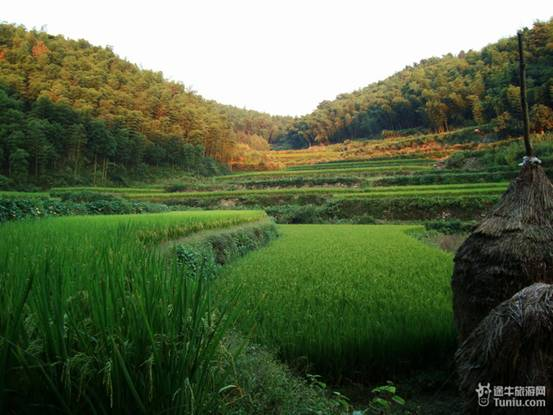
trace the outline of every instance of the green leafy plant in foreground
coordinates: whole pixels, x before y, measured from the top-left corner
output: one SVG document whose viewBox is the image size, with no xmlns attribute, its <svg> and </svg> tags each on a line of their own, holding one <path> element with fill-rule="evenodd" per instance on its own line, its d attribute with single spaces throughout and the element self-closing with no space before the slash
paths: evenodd
<svg viewBox="0 0 553 415">
<path fill-rule="evenodd" d="M 402 397 L 397 394 L 397 388 L 392 382 L 388 382 L 386 385 L 380 386 L 372 389 L 371 392 L 374 395 L 367 410 L 369 413 L 382 414 L 387 414 L 391 413 L 392 409 L 397 406 L 404 406 L 406 402 Z"/>
<path fill-rule="evenodd" d="M 263 212 L 218 212 L 214 211 L 143 215 L 68 217 L 2 224 L 0 243 L 0 391 L 0 412 L 24 414 L 29 413 L 179 413 L 201 414 L 213 412 L 219 404 L 216 391 L 225 386 L 226 376 L 221 365 L 217 365 L 221 342 L 235 318 L 236 309 L 233 298 L 215 308 L 211 305 L 209 285 L 202 279 L 184 278 L 176 262 L 161 256 L 155 245 L 164 240 L 185 236 L 195 231 L 239 224 L 264 218 Z"/>
</svg>

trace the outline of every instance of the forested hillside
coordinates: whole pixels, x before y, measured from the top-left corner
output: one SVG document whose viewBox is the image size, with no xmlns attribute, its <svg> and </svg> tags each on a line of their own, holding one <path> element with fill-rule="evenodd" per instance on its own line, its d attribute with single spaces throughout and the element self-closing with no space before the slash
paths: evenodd
<svg viewBox="0 0 553 415">
<path fill-rule="evenodd" d="M 314 112 L 297 120 L 282 143 L 295 147 L 340 142 L 346 139 L 382 136 L 395 136 L 420 131 L 442 132 L 453 128 L 490 123 L 492 128 L 502 135 L 518 134 L 519 106 L 518 69 L 516 36 L 489 45 L 480 51 L 461 52 L 455 56 L 450 54 L 439 58 L 430 58 L 408 67 L 388 78 L 351 93 L 339 95 L 334 101 L 322 101 Z M 553 128 L 553 33 L 553 20 L 537 23 L 526 34 L 527 61 L 528 67 L 529 101 L 534 130 L 538 132 Z"/>
<path fill-rule="evenodd" d="M 218 174 L 225 171 L 225 167 L 211 158 L 205 156 L 203 147 L 186 142 L 177 136 L 157 137 L 151 140 L 135 129 L 128 128 L 123 121 L 107 122 L 75 110 L 66 103 L 54 103 L 44 95 L 33 101 L 26 100 L 0 86 L 0 182 L 15 184 L 32 183 L 46 186 L 50 184 L 123 182 L 125 177 L 144 177 L 147 169 L 168 167 L 172 169 L 204 175 Z"/>
<path fill-rule="evenodd" d="M 118 57 L 111 49 L 94 46 L 83 40 L 76 41 L 7 24 L 0 24 L 0 104 L 2 112 L 0 123 L 0 174 L 17 181 L 26 180 L 36 182 L 40 176 L 62 176 L 69 182 L 105 180 L 108 172 L 122 171 L 128 173 L 153 166 L 169 166 L 183 170 L 207 172 L 217 164 L 201 159 L 206 157 L 224 164 L 233 164 L 235 156 L 243 159 L 250 149 L 265 149 L 268 141 L 284 131 L 291 118 L 279 117 L 222 105 L 205 99 L 176 82 L 165 80 L 161 73 L 145 70 Z"/>
<path fill-rule="evenodd" d="M 161 73 L 145 70 L 120 58 L 110 49 L 12 25 L 0 24 L 0 175 L 4 183 L 66 184 L 79 183 L 115 183 L 126 177 L 143 178 L 164 169 L 205 174 L 221 173 L 227 165 L 232 169 L 269 169 L 277 166 L 267 152 L 270 148 L 307 147 L 313 144 L 337 143 L 349 139 L 399 136 L 422 132 L 440 132 L 467 126 L 486 126 L 481 129 L 505 137 L 519 134 L 519 96 L 516 37 L 504 39 L 481 50 L 423 60 L 386 79 L 349 94 L 342 94 L 335 100 L 322 102 L 313 113 L 297 118 L 276 116 L 220 104 L 203 98 L 179 83 L 166 80 Z M 553 20 L 536 24 L 526 33 L 530 111 L 533 130 L 537 132 L 553 129 Z"/>
</svg>

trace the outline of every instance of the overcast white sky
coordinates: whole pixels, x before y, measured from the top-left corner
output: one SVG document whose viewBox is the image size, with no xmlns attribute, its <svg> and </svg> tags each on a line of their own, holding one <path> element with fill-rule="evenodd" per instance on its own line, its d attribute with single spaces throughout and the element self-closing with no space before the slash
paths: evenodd
<svg viewBox="0 0 553 415">
<path fill-rule="evenodd" d="M 160 70 L 169 78 L 180 81 L 205 97 L 224 103 L 282 115 L 301 115 L 312 111 L 321 100 L 334 98 L 337 94 L 354 90 L 384 78 L 420 59 L 468 49 L 478 49 L 503 37 L 514 35 L 519 28 L 530 25 L 536 20 L 546 20 L 553 16 L 553 0 L 418 0 L 335 0 L 236 0 L 76 1 L 57 0 L 43 1 L 3 0 L 0 9 L 0 21 L 22 24 L 29 28 L 46 26 L 48 32 L 72 38 L 83 38 L 97 45 L 111 45 L 117 54 L 147 69 Z"/>
</svg>

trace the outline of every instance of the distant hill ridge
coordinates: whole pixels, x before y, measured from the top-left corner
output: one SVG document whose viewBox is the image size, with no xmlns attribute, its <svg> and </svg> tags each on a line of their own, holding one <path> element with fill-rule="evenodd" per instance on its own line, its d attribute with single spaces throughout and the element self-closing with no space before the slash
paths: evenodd
<svg viewBox="0 0 553 415">
<path fill-rule="evenodd" d="M 461 52 L 456 56 L 449 54 L 439 58 L 424 59 L 417 64 L 410 66 L 382 81 L 374 83 L 354 92 L 339 95 L 335 100 L 321 102 L 315 111 L 296 120 L 285 136 L 281 136 L 276 144 L 278 148 L 305 147 L 314 144 L 336 143 L 349 139 L 406 135 L 417 132 L 441 132 L 465 126 L 491 123 L 496 132 L 504 136 L 519 134 L 519 96 L 516 36 L 488 45 L 480 51 Z M 525 34 L 528 71 L 528 95 L 534 131 L 540 132 L 553 128 L 553 19 L 546 22 L 538 22 Z"/>
</svg>

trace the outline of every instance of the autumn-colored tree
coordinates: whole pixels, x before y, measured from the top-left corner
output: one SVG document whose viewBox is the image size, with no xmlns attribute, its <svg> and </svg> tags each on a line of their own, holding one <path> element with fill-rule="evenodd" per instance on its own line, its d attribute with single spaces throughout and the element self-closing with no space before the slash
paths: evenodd
<svg viewBox="0 0 553 415">
<path fill-rule="evenodd" d="M 541 104 L 537 104 L 531 107 L 530 114 L 530 127 L 532 131 L 542 134 L 548 130 L 553 130 L 553 109 L 545 105 Z"/>
</svg>

